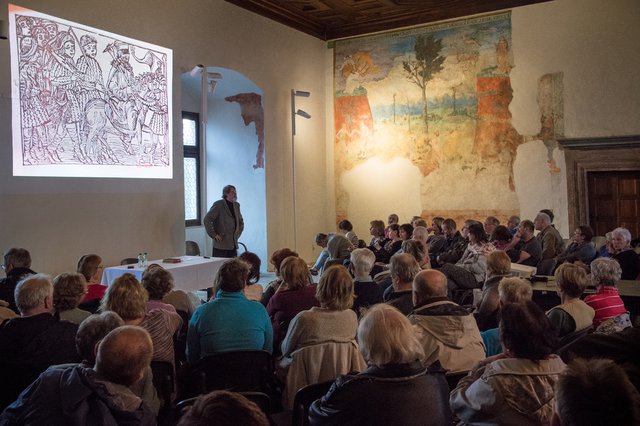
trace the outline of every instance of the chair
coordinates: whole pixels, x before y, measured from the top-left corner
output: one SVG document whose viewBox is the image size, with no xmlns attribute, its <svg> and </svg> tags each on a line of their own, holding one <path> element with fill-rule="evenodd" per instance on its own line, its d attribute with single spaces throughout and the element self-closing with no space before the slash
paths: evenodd
<svg viewBox="0 0 640 426">
<path fill-rule="evenodd" d="M 196 386 L 198 393 L 206 393 L 212 390 L 224 389 L 237 392 L 246 391 L 256 391 L 272 395 L 273 385 L 273 361 L 272 356 L 269 352 L 262 350 L 248 350 L 226 352 L 206 357 L 200 360 L 194 367 L 194 377 L 197 381 Z"/>
<path fill-rule="evenodd" d="M 189 240 L 188 239 L 185 243 L 186 247 L 186 252 L 184 253 L 188 256 L 200 256 L 201 254 L 200 248 L 197 242 Z"/>
<path fill-rule="evenodd" d="M 560 355 L 566 351 L 566 348 L 570 347 L 572 344 L 584 337 L 591 331 L 591 327 L 587 327 L 587 328 L 569 333 L 561 338 L 558 343 L 557 348 L 555 352 L 556 354 Z"/>
<path fill-rule="evenodd" d="M 556 260 L 554 259 L 543 259 L 537 264 L 536 269 L 536 275 L 548 276 L 552 275 L 556 265 Z"/>
<path fill-rule="evenodd" d="M 308 385 L 335 379 L 340 375 L 365 370 L 366 364 L 355 341 L 348 342 L 327 342 L 304 347 L 293 352 L 291 356 L 291 363 L 287 372 L 285 390 L 283 394 L 283 405 L 285 409 L 292 409 L 296 393 L 300 389 Z"/>
<path fill-rule="evenodd" d="M 125 258 L 121 260 L 120 265 L 127 265 L 136 264 L 138 263 L 138 259 L 136 258 Z"/>
<path fill-rule="evenodd" d="M 450 391 L 454 390 L 457 386 L 460 380 L 468 375 L 468 371 L 461 371 L 463 372 L 448 373 L 450 372 L 445 373 L 445 378 L 449 387 Z"/>
<path fill-rule="evenodd" d="M 159 396 L 162 400 L 163 405 L 162 405 L 161 410 L 170 408 L 172 405 L 172 396 L 174 389 L 174 366 L 170 362 L 156 361 L 152 361 L 150 365 L 153 375 L 153 384 Z"/>
<path fill-rule="evenodd" d="M 335 380 L 329 380 L 323 382 L 307 385 L 296 392 L 294 399 L 291 423 L 292 426 L 307 426 L 309 423 L 308 418 L 309 408 L 312 403 L 326 394 Z"/>
</svg>

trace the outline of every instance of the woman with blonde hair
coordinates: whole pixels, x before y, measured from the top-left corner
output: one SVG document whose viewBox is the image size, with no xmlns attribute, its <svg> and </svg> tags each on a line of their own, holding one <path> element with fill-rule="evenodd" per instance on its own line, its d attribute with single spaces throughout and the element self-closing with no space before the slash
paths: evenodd
<svg viewBox="0 0 640 426">
<path fill-rule="evenodd" d="M 102 300 L 101 311 L 112 311 L 116 313 L 124 320 L 126 325 L 136 325 L 146 329 L 150 334 L 153 344 L 153 361 L 163 361 L 175 364 L 173 337 L 182 324 L 182 320 L 178 314 L 161 309 L 147 310 L 148 293 L 133 274 L 125 273 L 113 281 Z"/>
<path fill-rule="evenodd" d="M 561 304 L 549 310 L 546 314 L 556 329 L 559 337 L 561 338 L 572 333 L 591 328 L 595 314 L 595 310 L 579 298 L 587 286 L 589 281 L 584 268 L 574 264 L 568 263 L 564 263 L 555 270 L 556 290 L 561 300 Z"/>
<path fill-rule="evenodd" d="M 310 409 L 310 424 L 356 424 L 379 425 L 397 424 L 408 425 L 438 425 L 451 423 L 451 416 L 448 403 L 449 390 L 441 366 L 424 368 L 422 361 L 425 357 L 422 346 L 414 334 L 410 321 L 398 309 L 386 304 L 379 304 L 372 307 L 364 314 L 357 331 L 360 350 L 368 365 L 367 369 L 358 374 L 351 374 L 338 378 L 328 393 L 320 399 L 314 402 Z"/>
<path fill-rule="evenodd" d="M 350 342 L 355 338 L 357 327 L 357 317 L 355 312 L 351 309 L 354 298 L 354 289 L 352 277 L 343 265 L 335 265 L 330 267 L 324 272 L 316 289 L 316 298 L 321 305 L 298 313 L 290 323 L 286 336 L 282 343 L 282 354 L 287 357 L 296 350 L 303 347 L 329 341 L 338 342 Z"/>
<path fill-rule="evenodd" d="M 292 319 L 300 312 L 319 305 L 315 296 L 317 286 L 312 282 L 308 266 L 304 260 L 298 257 L 288 257 L 281 264 L 280 270 L 283 282 L 269 302 L 266 308 L 272 323 L 274 338 L 274 349 L 279 352 L 279 346 L 286 333 Z"/>
<path fill-rule="evenodd" d="M 53 281 L 53 305 L 56 312 L 60 319 L 79 324 L 92 314 L 77 307 L 87 291 L 87 285 L 85 279 L 81 274 L 75 273 L 64 273 L 55 277 Z"/>
</svg>

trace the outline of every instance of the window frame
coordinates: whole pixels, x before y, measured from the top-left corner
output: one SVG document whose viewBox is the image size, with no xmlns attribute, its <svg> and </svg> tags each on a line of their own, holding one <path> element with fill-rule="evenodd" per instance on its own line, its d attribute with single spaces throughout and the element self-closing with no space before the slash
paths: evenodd
<svg viewBox="0 0 640 426">
<path fill-rule="evenodd" d="M 184 159 L 189 158 L 194 158 L 196 163 L 196 193 L 197 215 L 196 219 L 186 220 L 186 210 L 185 213 L 185 227 L 196 227 L 202 225 L 202 205 L 201 164 L 201 148 L 200 125 L 200 114 L 195 112 L 182 111 L 182 120 L 188 120 L 195 121 L 196 145 L 194 146 L 188 146 L 184 144 L 184 139 L 182 140 L 184 157 L 183 162 L 183 187 L 184 185 Z"/>
</svg>

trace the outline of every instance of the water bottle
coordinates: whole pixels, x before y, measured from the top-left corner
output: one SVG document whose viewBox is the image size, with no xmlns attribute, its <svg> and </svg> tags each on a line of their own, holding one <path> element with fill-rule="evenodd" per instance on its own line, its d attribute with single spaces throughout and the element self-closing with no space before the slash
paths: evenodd
<svg viewBox="0 0 640 426">
<path fill-rule="evenodd" d="M 148 264 L 148 255 L 145 251 L 145 253 L 143 253 L 143 267 L 146 268 Z"/>
<path fill-rule="evenodd" d="M 138 257 L 138 262 L 137 267 L 139 268 L 143 268 L 144 266 L 144 257 L 142 253 L 139 253 L 137 259 Z"/>
</svg>

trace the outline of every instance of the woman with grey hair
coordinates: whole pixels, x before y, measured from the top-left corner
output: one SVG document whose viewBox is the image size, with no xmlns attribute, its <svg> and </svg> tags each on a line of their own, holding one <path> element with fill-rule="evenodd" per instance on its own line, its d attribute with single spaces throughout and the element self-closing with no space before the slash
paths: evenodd
<svg viewBox="0 0 640 426">
<path fill-rule="evenodd" d="M 596 287 L 596 294 L 585 297 L 584 302 L 595 310 L 595 316 L 593 320 L 593 324 L 594 328 L 598 327 L 601 323 L 611 318 L 614 318 L 627 312 L 623 302 L 619 295 L 615 284 L 620 280 L 622 274 L 622 270 L 619 264 L 615 259 L 609 258 L 598 258 L 590 263 L 592 284 Z"/>
<path fill-rule="evenodd" d="M 451 417 L 448 404 L 448 387 L 444 377 L 443 371 L 439 365 L 426 368 L 422 365 L 424 354 L 422 346 L 415 336 L 410 322 L 402 313 L 395 308 L 385 304 L 378 304 L 368 310 L 360 323 L 357 334 L 361 352 L 369 367 L 361 373 L 342 376 L 336 380 L 327 394 L 312 404 L 309 415 L 311 425 L 322 424 L 356 424 L 379 425 L 395 424 L 410 425 L 438 425 L 451 423 Z"/>
<path fill-rule="evenodd" d="M 637 253 L 629 246 L 632 238 L 630 231 L 627 228 L 619 227 L 612 231 L 611 248 L 608 255 L 618 261 L 622 270 L 622 274 L 621 279 L 626 280 L 635 280 L 638 276 L 640 272 L 640 260 Z"/>
</svg>

